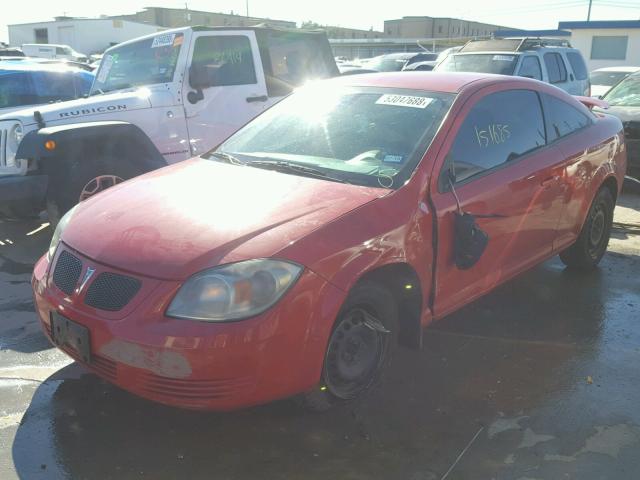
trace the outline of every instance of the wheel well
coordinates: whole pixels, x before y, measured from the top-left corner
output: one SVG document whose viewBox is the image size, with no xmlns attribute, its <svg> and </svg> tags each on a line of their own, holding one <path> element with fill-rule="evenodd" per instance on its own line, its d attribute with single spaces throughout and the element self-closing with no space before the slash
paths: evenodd
<svg viewBox="0 0 640 480">
<path fill-rule="evenodd" d="M 398 318 L 399 326 L 398 339 L 400 344 L 419 349 L 422 345 L 422 330 L 420 321 L 422 306 L 422 293 L 420 281 L 413 267 L 406 263 L 396 263 L 380 267 L 366 273 L 358 280 L 357 284 L 364 282 L 374 282 L 386 288 L 394 296 L 398 309 Z"/>
<path fill-rule="evenodd" d="M 618 192 L 618 186 L 615 177 L 608 177 L 603 183 L 601 188 L 604 187 L 609 189 L 612 196 L 615 202 Z"/>
</svg>

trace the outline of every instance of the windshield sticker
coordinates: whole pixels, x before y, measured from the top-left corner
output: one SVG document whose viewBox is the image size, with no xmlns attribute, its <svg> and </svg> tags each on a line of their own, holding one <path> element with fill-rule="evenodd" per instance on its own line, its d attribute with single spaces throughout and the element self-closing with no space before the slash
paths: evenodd
<svg viewBox="0 0 640 480">
<path fill-rule="evenodd" d="M 404 159 L 402 155 L 389 155 L 389 154 L 384 156 L 383 161 L 383 162 L 390 163 L 402 163 Z"/>
<path fill-rule="evenodd" d="M 105 82 L 112 67 L 114 62 L 114 58 L 110 55 L 106 55 L 102 61 L 99 73 L 97 79 L 98 83 L 105 83 Z"/>
<path fill-rule="evenodd" d="M 154 38 L 152 43 L 151 48 L 156 48 L 168 46 L 172 46 L 175 39 L 176 33 L 171 33 L 173 34 L 168 34 L 160 35 Z"/>
<path fill-rule="evenodd" d="M 387 105 L 400 106 L 416 108 L 420 108 L 424 109 L 431 103 L 433 99 L 431 98 L 416 96 L 401 95 L 391 94 L 383 94 L 376 102 L 376 104 Z"/>
<path fill-rule="evenodd" d="M 493 58 L 494 61 L 509 61 L 509 62 L 514 60 L 514 56 L 506 55 L 494 55 Z"/>
</svg>

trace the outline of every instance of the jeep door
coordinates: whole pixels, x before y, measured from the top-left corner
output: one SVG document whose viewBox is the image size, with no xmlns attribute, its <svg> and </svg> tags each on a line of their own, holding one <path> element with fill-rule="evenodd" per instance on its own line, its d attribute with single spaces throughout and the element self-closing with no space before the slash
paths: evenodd
<svg viewBox="0 0 640 480">
<path fill-rule="evenodd" d="M 439 153 L 431 186 L 431 196 L 437 219 L 436 290 L 434 312 L 438 318 L 471 301 L 520 271 L 550 256 L 556 232 L 557 219 L 562 209 L 560 179 L 564 159 L 560 151 L 547 143 L 541 103 L 538 91 L 521 89 L 507 90 L 494 86 L 485 88 L 466 101 Z M 454 265 L 454 226 L 457 204 L 453 189 L 459 200 L 462 211 L 475 215 L 477 224 L 489 237 L 486 249 L 476 264 L 464 270 Z M 454 189 L 450 185 L 448 173 L 451 168 L 455 173 Z"/>
<path fill-rule="evenodd" d="M 193 34 L 189 53 L 190 65 L 185 76 L 182 95 L 192 155 L 199 155 L 209 150 L 220 143 L 242 126 L 262 112 L 268 99 L 263 70 L 254 30 L 229 30 L 227 31 L 197 31 Z M 192 78 L 194 64 L 208 75 L 209 85 L 203 88 L 194 88 Z"/>
</svg>

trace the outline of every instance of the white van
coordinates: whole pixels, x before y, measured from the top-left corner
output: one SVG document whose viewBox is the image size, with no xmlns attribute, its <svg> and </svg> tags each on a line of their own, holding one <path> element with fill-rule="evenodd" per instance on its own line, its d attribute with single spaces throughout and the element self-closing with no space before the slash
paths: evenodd
<svg viewBox="0 0 640 480">
<path fill-rule="evenodd" d="M 79 62 L 86 62 L 88 58 L 87 55 L 77 52 L 67 45 L 53 44 L 22 44 L 22 51 L 26 56 L 33 57 L 56 59 L 64 59 Z"/>
</svg>

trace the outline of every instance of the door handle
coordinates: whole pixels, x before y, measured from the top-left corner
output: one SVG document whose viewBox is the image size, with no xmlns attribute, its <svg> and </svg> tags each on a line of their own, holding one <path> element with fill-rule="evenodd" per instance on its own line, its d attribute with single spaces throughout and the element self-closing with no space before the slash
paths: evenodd
<svg viewBox="0 0 640 480">
<path fill-rule="evenodd" d="M 259 96 L 251 96 L 246 98 L 246 100 L 248 103 L 259 102 L 265 102 L 268 100 L 268 96 L 266 95 L 263 95 Z"/>
</svg>

